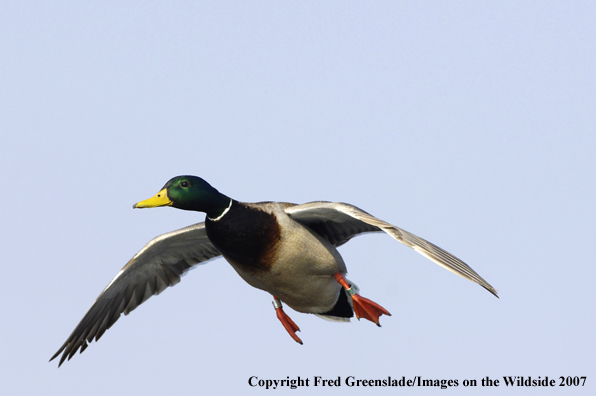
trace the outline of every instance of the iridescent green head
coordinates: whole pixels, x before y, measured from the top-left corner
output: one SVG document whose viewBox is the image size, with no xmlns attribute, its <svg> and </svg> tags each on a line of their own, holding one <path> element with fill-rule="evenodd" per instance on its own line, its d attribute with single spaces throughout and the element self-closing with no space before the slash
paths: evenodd
<svg viewBox="0 0 596 396">
<path fill-rule="evenodd" d="M 136 203 L 132 208 L 148 208 L 164 206 L 171 206 L 179 209 L 205 212 L 211 218 L 216 218 L 222 214 L 229 206 L 231 202 L 230 198 L 222 194 L 201 178 L 194 176 L 177 176 L 168 181 L 160 191 L 152 198 Z"/>
</svg>

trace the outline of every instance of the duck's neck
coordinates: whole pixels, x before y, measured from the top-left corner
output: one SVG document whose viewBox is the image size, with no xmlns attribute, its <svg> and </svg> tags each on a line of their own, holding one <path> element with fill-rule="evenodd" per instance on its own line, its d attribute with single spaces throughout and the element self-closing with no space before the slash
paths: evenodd
<svg viewBox="0 0 596 396">
<path fill-rule="evenodd" d="M 232 205 L 233 201 L 232 199 L 222 194 L 220 194 L 217 204 L 212 205 L 211 209 L 205 211 L 209 220 L 213 221 L 217 221 L 221 219 L 230 209 Z"/>
<path fill-rule="evenodd" d="M 199 188 L 194 190 L 192 195 L 183 199 L 179 200 L 176 207 L 182 209 L 203 212 L 211 219 L 221 218 L 229 209 L 232 203 L 232 199 L 221 193 L 203 180 L 203 185 Z"/>
</svg>

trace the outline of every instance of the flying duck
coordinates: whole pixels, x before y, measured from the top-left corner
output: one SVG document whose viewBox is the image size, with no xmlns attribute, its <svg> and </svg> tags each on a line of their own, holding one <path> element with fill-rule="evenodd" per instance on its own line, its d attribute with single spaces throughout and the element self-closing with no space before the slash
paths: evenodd
<svg viewBox="0 0 596 396">
<path fill-rule="evenodd" d="M 391 314 L 380 305 L 360 295 L 354 284 L 345 278 L 347 271 L 344 261 L 336 248 L 358 235 L 370 232 L 385 232 L 395 239 L 452 272 L 477 283 L 498 298 L 497 291 L 464 262 L 437 246 L 413 234 L 377 218 L 351 204 L 320 201 L 301 204 L 277 202 L 243 203 L 221 193 L 201 178 L 194 176 L 178 176 L 168 181 L 154 197 L 137 203 L 132 208 L 148 208 L 164 206 L 207 213 L 205 221 L 156 237 L 141 249 L 116 275 L 102 292 L 65 342 L 50 360 L 54 359 L 62 353 L 59 366 L 78 351 L 82 353 L 93 339 L 98 340 L 118 319 L 122 313 L 128 314 L 150 297 L 179 282 L 181 276 L 194 266 L 222 255 L 247 283 L 272 295 L 276 315 L 292 338 L 302 345 L 301 339 L 295 334 L 300 329 L 284 311 L 282 302 L 298 312 L 311 313 L 329 320 L 347 321 L 354 316 L 367 319 L 380 326 L 378 317 Z"/>
</svg>

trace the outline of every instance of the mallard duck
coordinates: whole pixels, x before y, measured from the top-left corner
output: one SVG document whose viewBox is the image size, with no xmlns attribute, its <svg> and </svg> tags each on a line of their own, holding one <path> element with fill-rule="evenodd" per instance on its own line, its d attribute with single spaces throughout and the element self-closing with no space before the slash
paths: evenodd
<svg viewBox="0 0 596 396">
<path fill-rule="evenodd" d="M 359 234 L 371 232 L 383 232 L 454 273 L 479 284 L 498 298 L 497 291 L 464 262 L 437 246 L 415 235 L 381 220 L 350 204 L 319 201 L 299 205 L 280 202 L 242 203 L 221 193 L 201 178 L 193 176 L 178 176 L 168 181 L 154 197 L 135 204 L 132 208 L 148 208 L 165 206 L 206 213 L 206 221 L 155 237 L 123 267 L 102 292 L 66 341 L 50 360 L 62 354 L 59 365 L 71 358 L 78 350 L 82 353 L 93 339 L 98 340 L 118 319 L 122 313 L 127 315 L 150 297 L 179 282 L 181 276 L 192 267 L 222 255 L 248 284 L 271 294 L 277 316 L 291 337 L 298 343 L 303 343 L 296 333 L 300 329 L 284 311 L 282 302 L 298 312 L 314 314 L 329 320 L 347 321 L 354 316 L 367 319 L 380 326 L 378 317 L 391 314 L 380 305 L 361 296 L 353 283 L 345 278 L 347 271 L 345 263 L 336 248 Z"/>
</svg>

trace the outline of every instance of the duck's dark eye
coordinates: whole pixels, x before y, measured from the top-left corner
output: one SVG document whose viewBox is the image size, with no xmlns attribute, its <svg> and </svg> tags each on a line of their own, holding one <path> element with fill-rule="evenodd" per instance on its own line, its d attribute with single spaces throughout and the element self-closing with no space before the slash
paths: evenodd
<svg viewBox="0 0 596 396">
<path fill-rule="evenodd" d="M 184 188 L 185 188 L 189 187 L 189 183 L 186 181 L 184 181 L 180 183 L 180 186 Z"/>
</svg>

